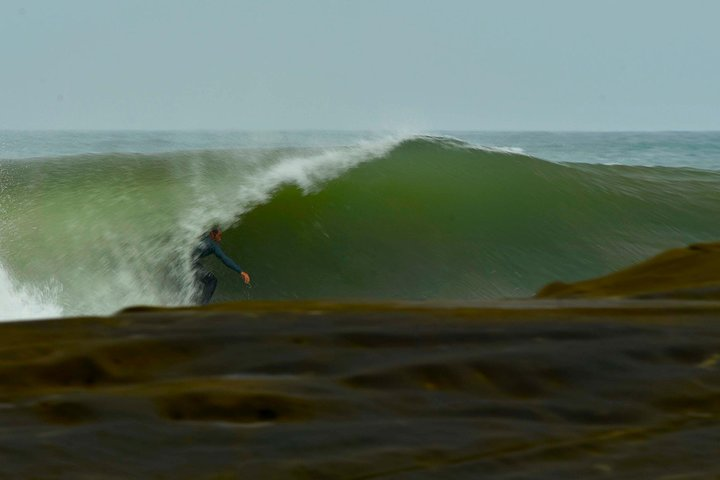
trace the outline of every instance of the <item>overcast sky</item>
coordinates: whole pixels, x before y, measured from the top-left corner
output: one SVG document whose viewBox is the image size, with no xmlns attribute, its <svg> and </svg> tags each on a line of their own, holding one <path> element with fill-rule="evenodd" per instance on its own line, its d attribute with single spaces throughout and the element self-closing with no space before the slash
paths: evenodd
<svg viewBox="0 0 720 480">
<path fill-rule="evenodd" d="M 720 1 L 714 0 L 246 0 L 0 0 L 0 129 L 231 129 L 254 130 L 302 129 L 519 130 L 720 130 Z"/>
</svg>

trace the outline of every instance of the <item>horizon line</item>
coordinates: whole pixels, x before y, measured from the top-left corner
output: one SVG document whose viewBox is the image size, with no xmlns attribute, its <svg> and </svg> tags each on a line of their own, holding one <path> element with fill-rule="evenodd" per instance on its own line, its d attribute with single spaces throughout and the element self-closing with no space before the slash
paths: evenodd
<svg viewBox="0 0 720 480">
<path fill-rule="evenodd" d="M 332 128 L 317 128 L 295 129 L 291 128 L 269 129 L 214 128 L 34 128 L 24 129 L 0 128 L 0 132 L 13 133 L 107 133 L 182 133 L 197 132 L 218 133 L 222 132 L 229 133 L 366 133 L 414 133 L 418 134 L 427 133 L 720 133 L 720 129 L 591 129 L 475 129 L 464 128 L 460 129 L 443 128 L 434 129 L 394 129 L 388 128 L 376 129 L 360 128 L 354 129 Z"/>
</svg>

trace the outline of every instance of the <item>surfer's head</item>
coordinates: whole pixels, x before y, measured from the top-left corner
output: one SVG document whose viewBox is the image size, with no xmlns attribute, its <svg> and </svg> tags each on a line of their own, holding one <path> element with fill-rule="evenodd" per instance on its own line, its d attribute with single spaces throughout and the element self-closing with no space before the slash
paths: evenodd
<svg viewBox="0 0 720 480">
<path fill-rule="evenodd" d="M 217 242 L 221 242 L 222 238 L 222 231 L 220 227 L 219 226 L 215 226 L 210 230 L 209 235 L 211 239 Z"/>
</svg>

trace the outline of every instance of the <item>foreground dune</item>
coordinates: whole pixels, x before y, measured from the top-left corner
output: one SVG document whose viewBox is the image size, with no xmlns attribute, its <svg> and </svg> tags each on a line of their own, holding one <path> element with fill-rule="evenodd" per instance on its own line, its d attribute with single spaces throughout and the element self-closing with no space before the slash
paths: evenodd
<svg viewBox="0 0 720 480">
<path fill-rule="evenodd" d="M 0 478 L 324 479 L 537 478 L 720 478 L 720 302 L 672 299 L 680 291 L 708 292 L 714 299 L 712 269 L 720 256 L 720 247 L 711 245 L 670 252 L 617 275 L 575 285 L 549 287 L 542 295 L 658 297 L 654 299 L 541 299 L 459 304 L 362 304 L 303 302 L 250 302 L 209 306 L 202 309 L 130 309 L 111 317 L 0 324 Z"/>
<path fill-rule="evenodd" d="M 569 284 L 558 282 L 548 285 L 537 294 L 537 298 L 607 298 L 612 297 L 635 298 L 663 298 L 720 300 L 720 243 L 706 243 L 667 251 L 646 261 L 609 275 L 595 279 Z"/>
</svg>

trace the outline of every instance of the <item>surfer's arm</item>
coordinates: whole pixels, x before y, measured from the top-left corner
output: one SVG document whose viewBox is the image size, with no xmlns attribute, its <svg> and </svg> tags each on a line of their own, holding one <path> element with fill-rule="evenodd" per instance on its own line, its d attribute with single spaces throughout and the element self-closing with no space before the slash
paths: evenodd
<svg viewBox="0 0 720 480">
<path fill-rule="evenodd" d="M 213 247 L 213 253 L 229 268 L 239 273 L 243 274 L 243 269 L 224 253 L 220 247 L 216 243 Z"/>
</svg>

